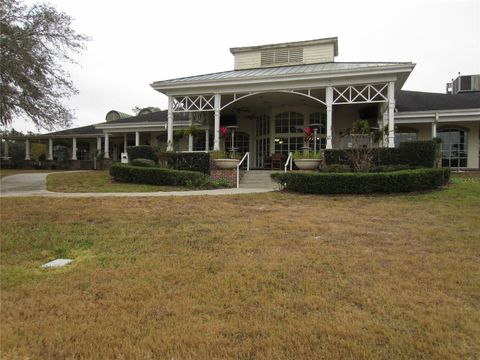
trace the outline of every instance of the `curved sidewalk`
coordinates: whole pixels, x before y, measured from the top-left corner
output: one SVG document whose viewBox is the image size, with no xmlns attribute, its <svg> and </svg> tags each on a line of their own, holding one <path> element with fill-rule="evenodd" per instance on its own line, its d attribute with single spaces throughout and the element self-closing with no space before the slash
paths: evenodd
<svg viewBox="0 0 480 360">
<path fill-rule="evenodd" d="M 180 196 L 231 195 L 268 192 L 275 191 L 274 189 L 254 188 L 236 188 L 208 190 L 177 191 L 165 192 L 119 192 L 97 193 L 67 193 L 53 192 L 46 190 L 46 179 L 49 173 L 26 173 L 7 176 L 0 180 L 0 193 L 2 198 L 9 197 L 29 197 L 33 196 L 54 197 L 73 197 L 77 198 L 94 197 L 157 197 Z"/>
</svg>

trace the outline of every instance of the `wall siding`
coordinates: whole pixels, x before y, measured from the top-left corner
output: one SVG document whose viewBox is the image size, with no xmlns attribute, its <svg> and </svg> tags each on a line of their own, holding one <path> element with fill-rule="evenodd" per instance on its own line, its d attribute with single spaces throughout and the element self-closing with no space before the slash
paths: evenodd
<svg viewBox="0 0 480 360">
<path fill-rule="evenodd" d="M 303 56 L 305 64 L 315 63 L 330 62 L 334 61 L 334 44 L 323 44 L 319 45 L 305 46 L 304 48 L 304 52 Z"/>
<path fill-rule="evenodd" d="M 260 67 L 261 61 L 260 51 L 251 51 L 253 52 L 236 53 L 234 59 L 234 69 L 237 70 L 243 69 L 256 68 Z"/>
</svg>

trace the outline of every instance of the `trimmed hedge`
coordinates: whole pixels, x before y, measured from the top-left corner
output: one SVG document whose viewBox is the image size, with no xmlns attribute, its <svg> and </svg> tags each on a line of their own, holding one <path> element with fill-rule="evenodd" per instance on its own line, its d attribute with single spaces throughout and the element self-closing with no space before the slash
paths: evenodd
<svg viewBox="0 0 480 360">
<path fill-rule="evenodd" d="M 115 181 L 124 182 L 157 185 L 203 186 L 209 183 L 209 176 L 199 172 L 175 170 L 157 167 L 141 167 L 118 163 L 113 163 L 110 167 L 110 174 Z"/>
<path fill-rule="evenodd" d="M 129 161 L 131 161 L 137 159 L 148 159 L 153 161 L 156 162 L 158 161 L 158 156 L 154 147 L 147 145 L 143 145 L 139 146 L 128 146 L 127 148 L 127 152 Z"/>
<path fill-rule="evenodd" d="M 135 159 L 134 158 L 131 162 L 130 160 L 130 165 L 134 166 L 149 167 L 155 167 L 157 166 L 155 162 L 155 161 L 148 159 L 139 158 Z"/>
<path fill-rule="evenodd" d="M 299 172 L 275 173 L 271 175 L 273 180 L 283 185 L 285 189 L 302 193 L 317 194 L 354 194 L 377 193 L 393 193 L 410 192 L 434 189 L 448 183 L 450 176 L 450 169 L 445 168 L 433 169 L 425 169 L 405 170 L 393 172 L 377 173 L 313 173 Z"/>
<path fill-rule="evenodd" d="M 160 159 L 166 161 L 167 167 L 178 170 L 198 171 L 206 174 L 210 174 L 210 159 L 209 154 L 205 153 L 163 153 L 160 155 Z"/>
<path fill-rule="evenodd" d="M 397 148 L 377 148 L 373 149 L 373 163 L 375 166 L 406 165 L 413 167 L 426 167 L 430 168 L 435 166 L 439 143 L 434 140 L 428 140 L 426 141 L 414 141 L 404 142 Z M 323 151 L 326 165 L 338 164 L 347 165 L 351 166 L 351 149 L 328 149 Z"/>
</svg>

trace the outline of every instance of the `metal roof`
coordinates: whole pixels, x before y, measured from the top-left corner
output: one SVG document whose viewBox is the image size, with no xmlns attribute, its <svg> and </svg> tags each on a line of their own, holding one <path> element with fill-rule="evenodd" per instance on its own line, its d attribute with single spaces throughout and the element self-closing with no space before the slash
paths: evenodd
<svg viewBox="0 0 480 360">
<path fill-rule="evenodd" d="M 394 67 L 404 65 L 414 65 L 410 62 L 330 62 L 326 63 L 322 63 L 298 65 L 272 67 L 264 68 L 258 68 L 239 70 L 233 70 L 207 74 L 184 77 L 154 82 L 153 86 L 164 84 L 175 84 L 205 81 L 232 79 L 239 79 L 258 78 L 275 76 L 290 75 L 331 72 L 361 70 L 372 70 L 382 68 Z"/>
</svg>

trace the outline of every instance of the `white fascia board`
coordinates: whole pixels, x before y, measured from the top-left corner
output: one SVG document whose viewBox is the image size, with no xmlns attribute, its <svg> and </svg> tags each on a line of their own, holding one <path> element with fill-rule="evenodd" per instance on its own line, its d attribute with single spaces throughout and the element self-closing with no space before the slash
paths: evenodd
<svg viewBox="0 0 480 360">
<path fill-rule="evenodd" d="M 105 132 L 133 132 L 138 131 L 142 132 L 149 131 L 161 131 L 167 128 L 167 122 L 163 122 L 154 124 L 150 123 L 139 123 L 105 124 L 95 127 Z M 176 127 L 181 127 L 190 126 L 189 121 L 174 121 L 173 126 Z"/>
<path fill-rule="evenodd" d="M 383 75 L 394 75 L 400 73 L 410 73 L 416 64 L 403 64 L 394 66 L 380 67 L 373 69 L 359 69 L 335 71 L 300 74 L 285 74 L 274 76 L 269 75 L 249 78 L 238 79 L 238 78 L 199 81 L 190 82 L 186 81 L 175 83 L 164 81 L 155 82 L 150 85 L 152 88 L 167 95 L 196 94 L 200 92 L 212 93 L 216 92 L 221 93 L 238 89 L 241 86 L 255 85 L 259 86 L 267 83 L 280 84 L 285 81 L 289 83 L 299 81 L 315 81 L 316 86 L 323 86 L 318 80 L 325 80 L 325 86 L 332 85 L 338 85 L 337 80 L 347 77 L 365 77 Z M 352 83 L 347 81 L 347 85 Z"/>
<path fill-rule="evenodd" d="M 0 139 L 19 140 L 37 140 L 60 139 L 73 139 L 71 138 L 84 139 L 95 138 L 103 135 L 99 133 L 100 134 L 75 134 L 59 135 L 37 134 L 39 135 L 9 136 L 3 136 L 5 135 L 0 136 Z"/>
<path fill-rule="evenodd" d="M 166 92 L 166 95 L 178 96 L 195 95 L 202 95 L 218 93 L 225 95 L 237 94 L 242 93 L 259 92 L 285 90 L 320 89 L 329 86 L 339 86 L 362 85 L 368 83 L 372 84 L 379 83 L 384 83 L 398 80 L 394 74 L 389 75 L 382 74 L 375 76 L 373 75 L 338 78 L 334 79 L 330 78 L 321 79 L 317 78 L 313 79 L 290 79 L 288 80 L 280 79 L 231 85 L 212 88 L 213 87 L 183 88 Z"/>
<path fill-rule="evenodd" d="M 454 110 L 431 110 L 427 111 L 407 112 L 401 112 L 395 114 L 395 123 L 431 123 L 435 121 L 437 115 L 438 113 L 438 122 L 472 121 L 480 121 L 480 109 L 458 109 Z"/>
</svg>

